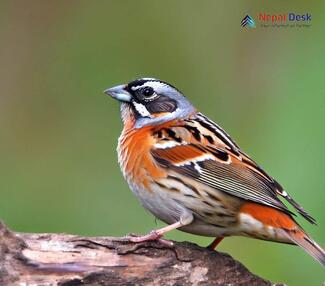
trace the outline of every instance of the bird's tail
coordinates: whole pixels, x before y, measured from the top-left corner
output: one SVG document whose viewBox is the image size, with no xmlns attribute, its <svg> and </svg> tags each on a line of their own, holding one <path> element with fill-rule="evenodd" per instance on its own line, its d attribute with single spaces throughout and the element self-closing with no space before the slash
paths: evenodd
<svg viewBox="0 0 325 286">
<path fill-rule="evenodd" d="M 285 230 L 285 234 L 288 238 L 290 240 L 295 244 L 301 247 L 302 248 L 323 266 L 325 267 L 325 251 L 310 237 L 300 228 L 298 228 L 294 230 Z"/>
<path fill-rule="evenodd" d="M 270 207 L 265 206 L 250 202 L 245 204 L 241 208 L 241 214 L 248 215 L 261 222 L 265 226 L 270 226 L 276 229 L 276 236 L 272 238 L 267 239 L 279 242 L 290 243 L 295 244 L 299 246 L 303 249 L 310 255 L 316 259 L 319 263 L 325 266 L 325 252 L 299 225 L 293 218 L 292 216 L 281 211 Z M 250 228 L 256 228 L 256 225 L 250 225 Z"/>
<path fill-rule="evenodd" d="M 273 237 L 268 237 L 267 240 L 272 240 L 274 241 L 288 243 L 297 245 L 304 249 L 307 253 L 313 257 L 321 264 L 325 267 L 325 251 L 308 235 L 306 233 L 292 217 L 292 216 L 279 210 L 266 206 L 254 203 L 249 202 L 244 204 L 241 208 L 241 215 L 248 215 L 258 221 L 262 223 L 264 230 L 266 226 L 271 226 L 275 231 L 276 235 Z M 248 231 L 252 229 L 256 228 L 256 223 L 251 219 L 245 222 L 244 226 L 249 226 Z M 258 239 L 259 238 L 265 239 L 265 237 L 259 235 Z"/>
</svg>

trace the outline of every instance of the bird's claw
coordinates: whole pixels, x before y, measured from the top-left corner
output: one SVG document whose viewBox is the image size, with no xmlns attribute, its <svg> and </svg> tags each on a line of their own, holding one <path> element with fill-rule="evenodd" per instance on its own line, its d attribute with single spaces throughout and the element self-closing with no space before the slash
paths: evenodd
<svg viewBox="0 0 325 286">
<path fill-rule="evenodd" d="M 131 233 L 121 239 L 124 241 L 136 243 L 144 242 L 149 241 L 156 241 L 168 247 L 173 247 L 174 245 L 174 243 L 173 242 L 162 238 L 163 235 L 161 234 L 156 230 L 152 230 L 149 234 L 141 236 L 139 236 L 133 233 Z"/>
</svg>

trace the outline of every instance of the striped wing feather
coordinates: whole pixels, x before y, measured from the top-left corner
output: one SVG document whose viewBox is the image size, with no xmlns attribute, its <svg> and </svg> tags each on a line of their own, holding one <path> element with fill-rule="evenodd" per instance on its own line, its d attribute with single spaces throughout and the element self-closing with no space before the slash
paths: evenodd
<svg viewBox="0 0 325 286">
<path fill-rule="evenodd" d="M 172 126 L 164 127 L 165 132 L 159 131 L 158 132 L 166 135 L 159 138 L 165 142 L 169 140 L 178 142 L 178 146 L 169 146 L 166 148 L 152 148 L 151 153 L 153 157 L 157 162 L 161 166 L 172 170 L 218 190 L 240 198 L 270 206 L 283 211 L 287 213 L 292 214 L 277 196 L 282 196 L 307 220 L 312 223 L 316 221 L 297 203 L 290 197 L 276 181 L 265 172 L 251 159 L 243 152 L 224 130 L 201 114 L 197 114 L 196 118 L 187 119 L 187 125 L 183 126 Z M 191 137 L 187 136 L 191 132 Z"/>
<path fill-rule="evenodd" d="M 162 166 L 170 169 L 180 174 L 191 178 L 206 185 L 234 196 L 264 204 L 289 212 L 285 205 L 280 201 L 272 190 L 259 174 L 252 172 L 249 168 L 244 168 L 237 164 L 231 163 L 224 163 L 218 159 L 212 159 L 214 155 L 207 150 L 203 151 L 202 146 L 192 144 L 163 149 L 153 149 L 151 152 L 155 160 Z M 189 161 L 188 154 L 195 155 Z M 205 158 L 212 158 L 210 159 L 203 159 Z M 200 156 L 197 155 L 201 152 Z M 200 160 L 201 155 L 202 161 Z"/>
</svg>

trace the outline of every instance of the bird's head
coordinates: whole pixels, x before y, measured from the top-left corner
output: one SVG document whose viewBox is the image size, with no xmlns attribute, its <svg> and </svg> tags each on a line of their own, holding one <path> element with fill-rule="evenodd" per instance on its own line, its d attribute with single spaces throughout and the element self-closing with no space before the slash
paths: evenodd
<svg viewBox="0 0 325 286">
<path fill-rule="evenodd" d="M 191 104 L 178 89 L 163 81 L 152 78 L 140 78 L 127 84 L 119 85 L 105 90 L 105 93 L 118 100 L 121 104 L 121 113 L 124 123 L 130 120 L 134 121 L 134 128 L 140 128 L 144 126 L 161 124 L 168 121 L 176 119 L 185 118 L 195 112 L 195 108 Z"/>
</svg>

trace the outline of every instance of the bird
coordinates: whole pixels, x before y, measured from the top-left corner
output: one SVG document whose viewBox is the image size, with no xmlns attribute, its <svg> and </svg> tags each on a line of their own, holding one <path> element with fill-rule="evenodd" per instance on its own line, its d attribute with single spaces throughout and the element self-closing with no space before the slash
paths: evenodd
<svg viewBox="0 0 325 286">
<path fill-rule="evenodd" d="M 139 78 L 128 83 L 109 88 L 103 92 L 120 102 L 120 112 L 124 128 L 118 140 L 118 161 L 124 177 L 132 191 L 146 210 L 168 225 L 141 236 L 128 236 L 128 240 L 134 243 L 153 240 L 163 240 L 163 235 L 170 231 L 177 229 L 188 233 L 215 238 L 208 247 L 214 250 L 224 237 L 241 236 L 270 241 L 298 245 L 325 267 L 325 251 L 306 232 L 298 223 L 294 217 L 297 213 L 312 224 L 316 224 L 315 219 L 304 210 L 284 189 L 274 178 L 269 175 L 237 145 L 233 139 L 219 125 L 197 110 L 179 89 L 164 81 L 153 78 Z M 294 207 L 294 212 L 287 207 L 284 201 Z"/>
</svg>

